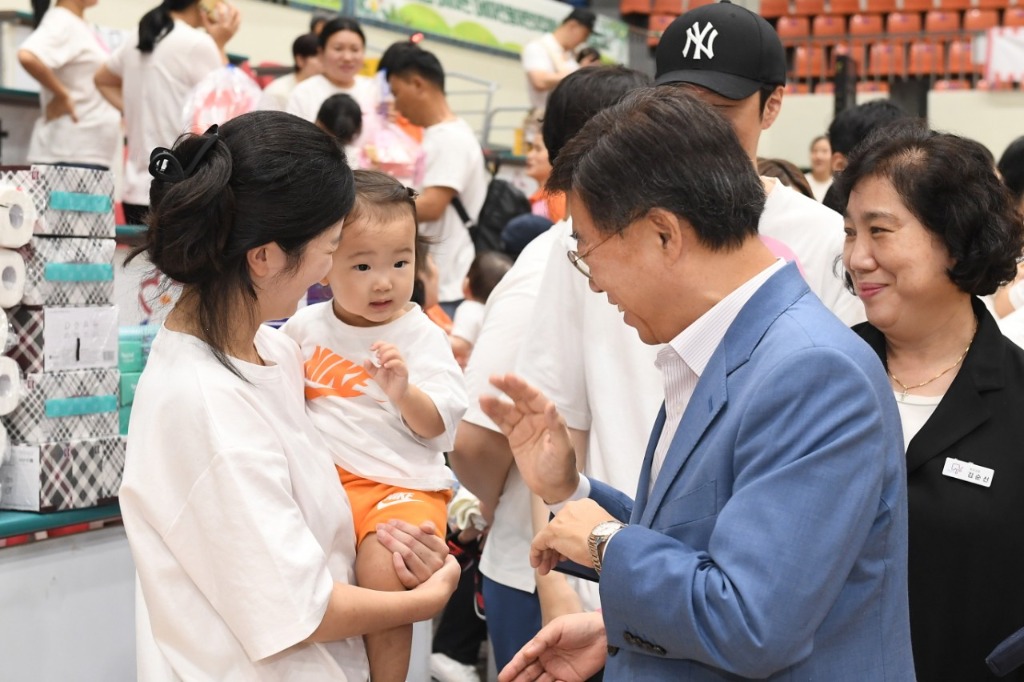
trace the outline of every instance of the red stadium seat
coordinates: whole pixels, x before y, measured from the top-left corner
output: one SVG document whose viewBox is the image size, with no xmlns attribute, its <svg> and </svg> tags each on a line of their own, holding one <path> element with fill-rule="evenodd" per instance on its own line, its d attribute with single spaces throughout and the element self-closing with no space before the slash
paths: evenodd
<svg viewBox="0 0 1024 682">
<path fill-rule="evenodd" d="M 921 14 L 914 12 L 910 13 L 900 12 L 893 12 L 888 15 L 886 19 L 886 31 L 890 39 L 909 40 L 916 38 L 921 33 L 922 27 Z"/>
<path fill-rule="evenodd" d="M 824 0 L 793 0 L 793 14 L 800 16 L 814 16 L 825 13 L 825 5 Z"/>
<path fill-rule="evenodd" d="M 789 0 L 762 0 L 760 10 L 761 16 L 769 19 L 784 16 L 789 14 Z"/>
<path fill-rule="evenodd" d="M 811 32 L 816 41 L 826 44 L 836 43 L 845 38 L 846 32 L 846 22 L 845 17 L 841 16 L 827 15 L 818 15 L 812 19 L 812 28 Z"/>
<path fill-rule="evenodd" d="M 855 14 L 850 17 L 849 24 L 849 31 L 853 45 L 862 45 L 866 43 L 881 39 L 883 32 L 883 21 L 881 15 Z"/>
<path fill-rule="evenodd" d="M 810 35 L 810 22 L 807 17 L 786 16 L 778 18 L 776 25 L 776 30 L 783 45 L 794 45 L 800 42 L 807 42 Z"/>
<path fill-rule="evenodd" d="M 679 16 L 685 12 L 685 4 L 684 0 L 653 0 L 650 9 L 650 14 L 669 15 Z"/>
<path fill-rule="evenodd" d="M 960 30 L 960 23 L 959 14 L 955 12 L 942 10 L 933 10 L 926 13 L 924 28 L 927 38 L 940 41 L 947 40 L 945 41 L 956 39 Z"/>
<path fill-rule="evenodd" d="M 928 11 L 934 8 L 935 4 L 935 0 L 903 0 L 900 4 L 900 10 L 906 12 L 913 12 L 911 11 L 921 12 Z"/>
<path fill-rule="evenodd" d="M 935 6 L 939 9 L 952 10 L 966 10 L 970 8 L 971 4 L 971 0 L 937 0 L 937 5 Z"/>
<path fill-rule="evenodd" d="M 828 9 L 831 14 L 850 15 L 861 12 L 861 0 L 830 0 Z"/>
<path fill-rule="evenodd" d="M 888 13 L 897 11 L 896 0 L 864 0 L 864 12 L 869 13 Z"/>
<path fill-rule="evenodd" d="M 905 46 L 899 43 L 879 42 L 871 45 L 869 49 L 868 64 L 868 74 L 872 76 L 901 76 L 905 74 L 906 68 Z"/>
<path fill-rule="evenodd" d="M 1010 4 L 1010 0 L 975 0 L 974 6 L 979 8 L 986 9 L 1002 10 L 1007 8 Z"/>
<path fill-rule="evenodd" d="M 981 32 L 999 25 L 999 19 L 998 12 L 993 9 L 984 9 L 972 8 L 965 12 L 963 20 L 963 27 L 966 32 Z"/>
<path fill-rule="evenodd" d="M 911 75 L 935 75 L 944 73 L 944 56 L 942 46 L 933 42 L 915 41 L 910 44 L 908 72 Z"/>
</svg>

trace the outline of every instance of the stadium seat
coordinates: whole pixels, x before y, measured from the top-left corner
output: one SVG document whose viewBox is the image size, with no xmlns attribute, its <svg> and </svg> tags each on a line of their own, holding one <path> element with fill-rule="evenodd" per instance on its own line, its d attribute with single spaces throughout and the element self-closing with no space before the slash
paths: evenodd
<svg viewBox="0 0 1024 682">
<path fill-rule="evenodd" d="M 1015 7 L 1009 7 L 1004 11 L 1003 20 L 1003 27 L 1015 27 L 1024 26 L 1024 6 L 1017 6 Z"/>
<path fill-rule="evenodd" d="M 776 30 L 783 44 L 787 46 L 794 45 L 801 42 L 807 42 L 810 35 L 810 22 L 808 18 L 804 16 L 784 16 L 778 18 L 776 25 Z"/>
<path fill-rule="evenodd" d="M 620 15 L 633 14 L 647 15 L 651 14 L 652 8 L 652 0 L 620 0 L 619 5 L 619 9 Z"/>
<path fill-rule="evenodd" d="M 940 10 L 933 10 L 926 13 L 925 18 L 924 30 L 928 39 L 936 41 L 948 41 L 957 38 L 960 30 L 960 23 L 959 14 L 956 12 Z"/>
<path fill-rule="evenodd" d="M 969 9 L 971 5 L 971 0 L 936 0 L 938 9 L 951 10 L 959 10 L 961 11 Z"/>
<path fill-rule="evenodd" d="M 864 13 L 888 13 L 897 11 L 896 0 L 864 0 Z"/>
<path fill-rule="evenodd" d="M 900 4 L 900 10 L 904 12 L 910 12 L 914 11 L 919 12 L 925 12 L 933 9 L 935 5 L 935 0 L 902 0 Z"/>
<path fill-rule="evenodd" d="M 875 76 L 903 76 L 906 71 L 906 63 L 905 48 L 903 44 L 887 42 L 872 43 L 869 49 L 868 62 L 868 75 Z"/>
<path fill-rule="evenodd" d="M 910 44 L 909 53 L 908 75 L 936 75 L 944 73 L 943 47 L 933 42 L 915 41 Z"/>
<path fill-rule="evenodd" d="M 966 40 L 958 40 L 949 43 L 948 64 L 948 72 L 952 74 L 961 74 L 980 73 L 983 65 L 974 63 L 972 59 L 972 49 L 971 42 Z"/>
<path fill-rule="evenodd" d="M 903 12 L 893 12 L 886 16 L 886 32 L 890 40 L 909 40 L 917 38 L 922 29 L 921 14 L 914 12 L 909 13 Z"/>
<path fill-rule="evenodd" d="M 653 47 L 657 46 L 665 29 L 677 18 L 675 15 L 665 14 L 652 14 L 649 21 L 648 38 L 648 46 Z"/>
<path fill-rule="evenodd" d="M 974 6 L 983 9 L 988 9 L 1001 10 L 1005 9 L 1010 5 L 1012 0 L 975 0 Z"/>
<path fill-rule="evenodd" d="M 652 15 L 656 14 L 663 15 L 672 15 L 677 16 L 685 13 L 685 4 L 684 0 L 652 0 L 650 11 Z"/>
<path fill-rule="evenodd" d="M 970 81 L 963 79 L 938 79 L 932 85 L 932 89 L 936 91 L 954 91 L 969 90 L 971 89 L 971 85 Z"/>
<path fill-rule="evenodd" d="M 972 8 L 965 12 L 963 20 L 963 27 L 965 32 L 981 32 L 999 25 L 999 21 L 998 12 L 993 9 L 986 9 Z"/>
<path fill-rule="evenodd" d="M 824 48 L 816 46 L 797 46 L 795 50 L 793 75 L 797 78 L 822 78 L 826 75 L 825 68 L 825 59 Z"/>
<path fill-rule="evenodd" d="M 787 95 L 802 94 L 810 94 L 810 88 L 808 84 L 803 82 L 788 82 L 785 87 L 785 92 Z"/>
<path fill-rule="evenodd" d="M 835 86 L 834 82 L 830 81 L 824 81 L 817 83 L 814 87 L 814 94 L 833 94 L 835 91 Z"/>
<path fill-rule="evenodd" d="M 814 16 L 825 13 L 825 7 L 824 0 L 794 0 L 793 5 L 793 14 L 799 16 Z"/>
<path fill-rule="evenodd" d="M 872 93 L 876 92 L 881 93 L 889 93 L 889 84 L 885 81 L 866 81 L 859 81 L 855 90 L 859 93 Z"/>
<path fill-rule="evenodd" d="M 714 4 L 719 0 L 688 0 L 687 6 L 687 10 L 691 10 L 704 5 Z"/>
<path fill-rule="evenodd" d="M 830 14 L 847 15 L 857 14 L 861 11 L 861 0 L 829 0 L 829 5 L 828 9 Z"/>
<path fill-rule="evenodd" d="M 838 42 L 844 38 L 846 33 L 846 22 L 845 17 L 841 16 L 827 15 L 819 15 L 813 18 L 811 32 L 816 41 L 826 44 L 832 44 Z"/>
<path fill-rule="evenodd" d="M 789 14 L 789 0 L 762 0 L 760 8 L 761 16 L 769 19 L 784 16 Z"/>
<path fill-rule="evenodd" d="M 855 14 L 850 17 L 849 24 L 849 31 L 851 38 L 852 45 L 862 45 L 866 43 L 881 39 L 883 32 L 883 21 L 881 15 Z"/>
</svg>

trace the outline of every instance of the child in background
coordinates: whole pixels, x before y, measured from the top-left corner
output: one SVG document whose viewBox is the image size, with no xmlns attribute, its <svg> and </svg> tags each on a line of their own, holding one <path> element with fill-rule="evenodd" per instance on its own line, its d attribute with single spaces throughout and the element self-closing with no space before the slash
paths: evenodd
<svg viewBox="0 0 1024 682">
<path fill-rule="evenodd" d="M 352 145 L 362 132 L 363 120 L 361 108 L 354 98 L 344 93 L 333 94 L 325 100 L 318 111 L 315 122 L 318 127 L 334 136 L 344 146 L 349 164 L 354 169 L 360 168 L 358 155 L 350 149 Z"/>
<path fill-rule="evenodd" d="M 347 218 L 327 281 L 335 295 L 331 301 L 303 308 L 282 329 L 300 344 L 305 362 L 307 412 L 328 442 L 352 508 L 357 537 L 356 580 L 361 587 L 394 591 L 405 590 L 396 575 L 395 558 L 378 542 L 364 542 L 382 524 L 395 517 L 419 523 L 432 520 L 440 536 L 446 527 L 446 509 L 455 481 L 442 455 L 453 446 L 455 429 L 467 407 L 466 389 L 444 333 L 411 300 L 419 248 L 413 192 L 382 172 L 355 170 L 356 204 Z M 365 636 L 372 679 L 376 682 L 402 682 L 408 673 L 412 632 L 411 625 Z"/>
<path fill-rule="evenodd" d="M 480 331 L 483 321 L 485 304 L 491 292 L 511 267 L 513 262 L 509 256 L 501 252 L 488 251 L 477 254 L 463 283 L 464 300 L 455 313 L 450 338 L 453 353 L 460 367 L 464 369 Z"/>
</svg>

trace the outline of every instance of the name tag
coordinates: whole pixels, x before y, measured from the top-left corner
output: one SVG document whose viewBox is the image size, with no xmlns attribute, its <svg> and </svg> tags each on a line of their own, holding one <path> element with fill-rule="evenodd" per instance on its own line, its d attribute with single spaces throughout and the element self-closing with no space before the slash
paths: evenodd
<svg viewBox="0 0 1024 682">
<path fill-rule="evenodd" d="M 990 487 L 994 474 L 994 470 L 967 462 L 965 462 L 952 458 L 947 458 L 942 473 L 946 476 L 985 487 Z"/>
</svg>

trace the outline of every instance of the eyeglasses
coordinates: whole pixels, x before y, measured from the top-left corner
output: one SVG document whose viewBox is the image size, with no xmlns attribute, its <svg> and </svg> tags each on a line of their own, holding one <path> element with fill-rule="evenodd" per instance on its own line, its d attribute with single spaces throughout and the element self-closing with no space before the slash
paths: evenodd
<svg viewBox="0 0 1024 682">
<path fill-rule="evenodd" d="M 573 250 L 567 250 L 567 257 L 574 267 L 588 279 L 592 279 L 590 270 L 584 259 L 590 256 L 596 249 L 621 232 L 616 232 L 609 235 L 583 253 Z"/>
</svg>

